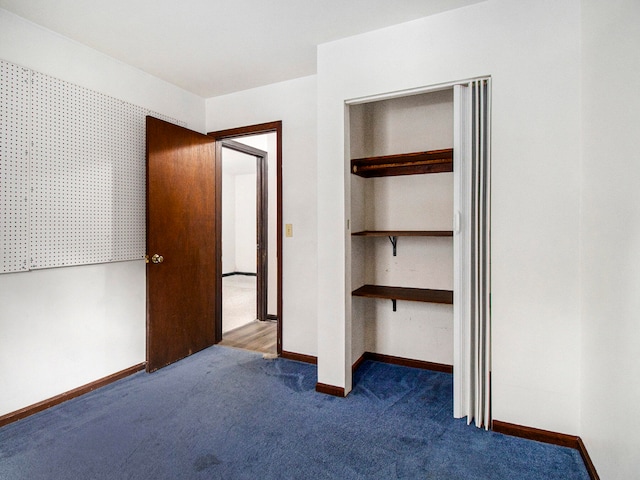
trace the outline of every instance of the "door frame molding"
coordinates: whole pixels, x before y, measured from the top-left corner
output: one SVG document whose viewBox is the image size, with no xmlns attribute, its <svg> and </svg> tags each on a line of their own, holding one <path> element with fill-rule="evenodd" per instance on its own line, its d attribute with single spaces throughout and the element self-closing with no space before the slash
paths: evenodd
<svg viewBox="0 0 640 480">
<path fill-rule="evenodd" d="M 222 217 L 221 213 L 222 189 L 222 166 L 221 157 L 222 141 L 236 139 L 242 137 L 276 132 L 276 226 L 277 236 L 276 245 L 277 267 L 277 352 L 279 356 L 282 352 L 282 326 L 283 322 L 282 307 L 283 294 L 282 289 L 282 217 L 282 120 L 210 132 L 206 134 L 216 139 L 216 206 L 216 233 L 217 237 L 216 248 L 216 264 L 217 278 L 222 277 L 222 259 L 221 239 Z M 216 344 L 222 340 L 222 297 L 219 291 L 216 297 L 216 325 L 215 332 Z"/>
</svg>

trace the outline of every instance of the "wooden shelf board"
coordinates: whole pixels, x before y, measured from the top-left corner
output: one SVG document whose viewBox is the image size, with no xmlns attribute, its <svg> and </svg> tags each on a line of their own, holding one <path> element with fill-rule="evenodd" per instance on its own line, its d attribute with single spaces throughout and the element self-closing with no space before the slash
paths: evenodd
<svg viewBox="0 0 640 480">
<path fill-rule="evenodd" d="M 426 289 L 416 288 L 399 287 L 372 285 L 365 285 L 351 292 L 353 296 L 358 296 L 372 298 L 380 298 L 394 300 L 401 300 L 434 303 L 449 304 L 453 304 L 453 291 L 449 290 Z"/>
<path fill-rule="evenodd" d="M 365 231 L 355 232 L 351 236 L 367 236 L 372 237 L 395 236 L 414 236 L 437 237 L 453 237 L 453 231 L 445 230 L 447 231 L 433 230 L 422 231 L 414 230 L 384 230 L 374 231 L 369 230 Z"/>
<path fill-rule="evenodd" d="M 416 152 L 401 154 L 382 156 L 358 158 L 351 160 L 351 173 L 367 178 L 373 177 L 452 172 L 453 170 L 453 149 L 442 149 L 423 152 Z"/>
</svg>

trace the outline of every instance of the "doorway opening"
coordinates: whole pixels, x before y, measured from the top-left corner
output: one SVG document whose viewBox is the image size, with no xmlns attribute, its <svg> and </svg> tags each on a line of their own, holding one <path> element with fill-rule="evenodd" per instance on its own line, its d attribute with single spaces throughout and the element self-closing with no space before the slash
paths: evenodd
<svg viewBox="0 0 640 480">
<path fill-rule="evenodd" d="M 218 184 L 216 189 L 218 197 L 216 212 L 217 234 L 217 257 L 216 328 L 216 344 L 257 351 L 269 355 L 279 355 L 282 350 L 282 281 L 281 163 L 281 121 L 264 124 L 208 133 L 216 139 Z"/>
<path fill-rule="evenodd" d="M 223 336 L 221 344 L 276 355 L 277 347 L 276 320 L 268 320 L 268 294 L 276 287 L 269 277 L 269 184 L 269 143 L 275 143 L 274 133 L 245 137 L 240 141 L 222 140 L 222 324 Z M 278 318 L 272 305 L 272 318 Z"/>
</svg>

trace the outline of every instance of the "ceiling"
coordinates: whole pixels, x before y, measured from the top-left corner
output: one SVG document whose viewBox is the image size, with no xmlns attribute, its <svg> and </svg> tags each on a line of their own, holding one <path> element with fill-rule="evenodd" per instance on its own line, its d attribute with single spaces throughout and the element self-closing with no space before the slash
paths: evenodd
<svg viewBox="0 0 640 480">
<path fill-rule="evenodd" d="M 480 0 L 179 0 L 0 0 L 0 7 L 40 25 L 205 98 L 305 76 L 316 73 L 316 45 L 476 3 Z"/>
</svg>

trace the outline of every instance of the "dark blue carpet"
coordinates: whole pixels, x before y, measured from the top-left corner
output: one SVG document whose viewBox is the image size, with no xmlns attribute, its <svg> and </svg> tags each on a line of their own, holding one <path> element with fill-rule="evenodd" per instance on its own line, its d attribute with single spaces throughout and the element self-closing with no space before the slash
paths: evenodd
<svg viewBox="0 0 640 480">
<path fill-rule="evenodd" d="M 557 479 L 568 480 L 589 478 L 577 451 L 480 430 L 452 417 L 452 375 L 366 361 L 356 374 L 354 391 L 345 399 L 315 393 L 316 367 L 283 359 L 265 360 L 257 354 L 214 346 L 153 374 L 140 373 L 0 429 L 0 478 L 4 480 L 25 479 L 325 479 Z"/>
</svg>

